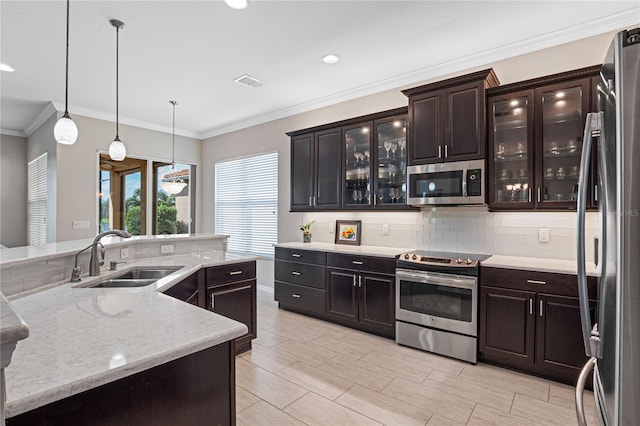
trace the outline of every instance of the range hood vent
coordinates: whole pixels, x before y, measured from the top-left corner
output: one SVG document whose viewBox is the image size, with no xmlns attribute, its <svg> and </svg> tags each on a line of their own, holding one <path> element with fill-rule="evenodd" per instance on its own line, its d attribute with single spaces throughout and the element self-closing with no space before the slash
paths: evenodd
<svg viewBox="0 0 640 426">
<path fill-rule="evenodd" d="M 239 84 L 249 87 L 254 88 L 258 88 L 264 85 L 265 84 L 261 81 L 257 79 L 246 74 L 235 79 L 234 81 Z"/>
</svg>

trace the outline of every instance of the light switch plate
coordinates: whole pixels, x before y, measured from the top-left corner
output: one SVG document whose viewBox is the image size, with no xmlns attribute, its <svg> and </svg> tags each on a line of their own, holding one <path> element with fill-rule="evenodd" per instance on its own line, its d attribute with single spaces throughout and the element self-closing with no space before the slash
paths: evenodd
<svg viewBox="0 0 640 426">
<path fill-rule="evenodd" d="M 85 221 L 75 220 L 72 223 L 72 229 L 76 230 L 81 229 L 89 229 L 89 221 Z"/>
<path fill-rule="evenodd" d="M 335 231 L 335 222 L 330 222 L 329 225 L 329 233 L 333 234 Z"/>
<path fill-rule="evenodd" d="M 161 245 L 160 248 L 160 253 L 163 254 L 170 254 L 174 253 L 174 245 L 172 244 L 168 244 L 166 245 Z"/>
<path fill-rule="evenodd" d="M 538 242 L 543 243 L 548 243 L 550 240 L 550 235 L 549 228 L 539 228 L 538 233 Z"/>
<path fill-rule="evenodd" d="M 390 230 L 389 229 L 389 224 L 383 224 L 382 227 L 382 232 L 385 236 L 389 235 Z"/>
</svg>

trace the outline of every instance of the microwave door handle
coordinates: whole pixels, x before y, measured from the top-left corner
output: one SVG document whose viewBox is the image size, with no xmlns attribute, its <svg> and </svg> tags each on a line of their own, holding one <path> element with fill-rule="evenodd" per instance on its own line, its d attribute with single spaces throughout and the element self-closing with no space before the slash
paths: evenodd
<svg viewBox="0 0 640 426">
<path fill-rule="evenodd" d="M 468 196 L 467 191 L 467 169 L 463 169 L 462 172 L 462 195 L 463 197 L 467 197 Z"/>
</svg>

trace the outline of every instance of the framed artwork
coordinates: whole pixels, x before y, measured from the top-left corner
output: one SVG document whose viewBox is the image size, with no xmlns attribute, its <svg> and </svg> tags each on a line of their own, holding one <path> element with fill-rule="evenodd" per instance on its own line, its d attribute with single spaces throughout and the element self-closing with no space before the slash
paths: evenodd
<svg viewBox="0 0 640 426">
<path fill-rule="evenodd" d="M 356 221 L 336 220 L 335 244 L 360 245 L 361 239 L 361 220 Z"/>
</svg>

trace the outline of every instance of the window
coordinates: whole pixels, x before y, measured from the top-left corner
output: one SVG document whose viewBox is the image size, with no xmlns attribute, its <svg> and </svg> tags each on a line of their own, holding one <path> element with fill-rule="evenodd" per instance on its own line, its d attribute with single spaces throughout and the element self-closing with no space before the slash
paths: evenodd
<svg viewBox="0 0 640 426">
<path fill-rule="evenodd" d="M 230 235 L 228 246 L 228 251 L 236 251 L 271 257 L 273 256 L 273 244 L 277 243 L 278 215 L 278 186 L 277 181 L 278 159 L 277 152 L 259 155 L 216 163 L 215 168 L 215 233 Z"/>
<path fill-rule="evenodd" d="M 47 188 L 48 184 L 47 171 L 47 153 L 45 153 L 28 163 L 28 183 L 27 206 L 28 224 L 27 245 L 43 244 L 47 243 L 47 207 L 48 209 L 47 198 L 48 193 Z"/>
<path fill-rule="evenodd" d="M 190 234 L 193 222 L 192 211 L 196 211 L 191 204 L 192 199 L 191 194 L 190 176 L 195 173 L 195 166 L 175 163 L 173 170 L 170 163 L 154 162 L 154 193 L 155 202 L 153 206 L 154 218 L 154 234 Z"/>
</svg>

